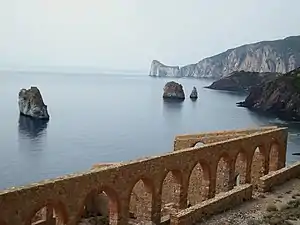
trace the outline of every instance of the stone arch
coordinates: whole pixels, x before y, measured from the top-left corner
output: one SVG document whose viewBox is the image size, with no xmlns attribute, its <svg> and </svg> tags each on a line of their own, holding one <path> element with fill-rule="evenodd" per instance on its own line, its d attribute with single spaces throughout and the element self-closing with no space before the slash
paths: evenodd
<svg viewBox="0 0 300 225">
<path fill-rule="evenodd" d="M 210 170 L 208 164 L 204 162 L 198 162 L 193 168 L 189 176 L 188 197 L 188 207 L 196 204 L 208 199 L 209 195 L 210 177 Z"/>
<path fill-rule="evenodd" d="M 266 159 L 265 155 L 265 151 L 263 147 L 264 146 L 257 146 L 255 149 L 252 159 L 251 168 L 251 183 L 252 183 L 254 188 L 257 189 L 259 182 L 259 178 L 265 175 L 266 171 L 265 170 L 265 159 Z"/>
<path fill-rule="evenodd" d="M 235 186 L 240 186 L 238 185 L 244 184 L 246 183 L 247 171 L 247 155 L 245 154 L 243 150 L 239 152 L 235 159 L 235 175 L 234 173 L 235 179 Z"/>
<path fill-rule="evenodd" d="M 269 172 L 278 170 L 279 164 L 279 145 L 276 143 L 272 143 L 270 147 L 269 156 Z"/>
<path fill-rule="evenodd" d="M 165 176 L 162 185 L 161 190 L 162 188 L 161 201 L 161 214 L 162 216 L 166 216 L 170 214 L 172 212 L 177 210 L 180 206 L 180 194 L 182 183 L 182 176 L 181 171 L 177 170 L 170 170 Z"/>
<path fill-rule="evenodd" d="M 216 194 L 228 191 L 230 188 L 230 180 L 229 182 L 230 176 L 230 163 L 229 156 L 226 154 L 224 154 L 219 158 L 217 166 L 216 183 Z"/>
<path fill-rule="evenodd" d="M 153 183 L 150 179 L 146 178 L 141 178 L 135 182 L 133 187 L 131 189 L 129 207 L 129 220 L 134 220 L 135 222 L 150 221 L 152 220 L 152 207 L 154 195 L 154 187 Z"/>
<path fill-rule="evenodd" d="M 100 188 L 96 188 L 90 191 L 87 195 L 84 200 L 81 204 L 80 212 L 78 214 L 76 221 L 78 223 L 88 221 L 92 223 L 117 224 L 119 217 L 120 202 L 117 193 L 112 188 L 108 187 L 104 187 Z"/>
<path fill-rule="evenodd" d="M 46 200 L 46 201 L 35 206 L 33 211 L 32 212 L 28 217 L 25 222 L 25 225 L 38 224 L 45 224 L 43 223 L 52 224 L 63 225 L 68 223 L 68 218 L 67 211 L 64 204 L 60 201 Z"/>
</svg>

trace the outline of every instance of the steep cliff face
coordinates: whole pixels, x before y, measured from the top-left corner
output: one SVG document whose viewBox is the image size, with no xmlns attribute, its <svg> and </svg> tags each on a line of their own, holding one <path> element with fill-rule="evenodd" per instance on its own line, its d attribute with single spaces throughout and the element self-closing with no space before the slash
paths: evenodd
<svg viewBox="0 0 300 225">
<path fill-rule="evenodd" d="M 180 70 L 178 66 L 168 66 L 163 64 L 156 60 L 153 60 L 151 65 L 150 72 L 150 76 L 165 77 L 176 77 L 180 76 Z"/>
<path fill-rule="evenodd" d="M 285 73 L 294 69 L 300 66 L 300 36 L 293 36 L 288 38 L 272 41 L 264 41 L 256 43 L 244 45 L 236 48 L 230 49 L 222 53 L 202 60 L 195 64 L 188 65 L 181 68 L 178 68 L 179 72 L 178 76 L 185 77 L 209 77 L 218 78 L 226 76 L 234 71 L 241 71 L 241 70 L 253 72 L 272 72 Z"/>
<path fill-rule="evenodd" d="M 272 113 L 283 119 L 288 120 L 300 120 L 300 68 L 298 68 L 273 80 L 262 82 L 259 86 L 253 87 L 244 102 L 237 103 L 239 106 L 246 107 L 253 110 Z"/>
</svg>

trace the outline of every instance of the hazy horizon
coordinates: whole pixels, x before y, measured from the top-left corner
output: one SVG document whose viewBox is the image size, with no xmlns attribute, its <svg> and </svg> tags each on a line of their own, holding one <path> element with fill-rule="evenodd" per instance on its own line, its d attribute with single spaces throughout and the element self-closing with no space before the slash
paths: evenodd
<svg viewBox="0 0 300 225">
<path fill-rule="evenodd" d="M 208 2 L 204 0 L 170 1 L 116 0 L 88 0 L 84 1 L 76 0 L 14 0 L 8 1 L 0 0 L 0 26 L 1 30 L 0 43 L 0 70 L 42 70 L 46 68 L 56 70 L 78 68 L 94 70 L 120 71 L 118 70 L 148 72 L 152 60 L 156 59 L 168 65 L 176 65 L 181 66 L 197 62 L 202 59 L 241 45 L 260 41 L 281 39 L 290 36 L 299 35 L 296 29 L 300 23 L 300 16 L 297 11 L 300 5 L 300 1 L 292 0 L 269 0 L 263 1 L 255 0 L 247 1 L 231 0 L 227 1 L 215 0 Z"/>
</svg>

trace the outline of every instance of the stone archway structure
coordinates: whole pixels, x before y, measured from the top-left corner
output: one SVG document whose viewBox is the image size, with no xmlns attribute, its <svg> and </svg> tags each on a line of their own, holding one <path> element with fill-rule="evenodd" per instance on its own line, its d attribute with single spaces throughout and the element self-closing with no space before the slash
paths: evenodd
<svg viewBox="0 0 300 225">
<path fill-rule="evenodd" d="M 65 225 L 75 225 L 84 212 L 87 198 L 95 197 L 95 193 L 104 192 L 106 197 L 110 199 L 109 212 L 110 224 L 127 225 L 132 218 L 130 214 L 132 203 L 131 199 L 134 194 L 137 203 L 140 196 L 149 195 L 149 204 L 144 204 L 136 209 L 137 214 L 147 215 L 143 220 L 159 224 L 161 220 L 163 182 L 170 170 L 172 174 L 181 174 L 174 180 L 180 183 L 180 205 L 179 210 L 186 210 L 189 194 L 189 187 L 192 186 L 190 180 L 194 172 L 203 170 L 203 178 L 199 186 L 194 193 L 196 206 L 203 198 L 199 195 L 206 194 L 203 199 L 212 198 L 218 193 L 219 175 L 224 173 L 228 179 L 224 183 L 229 184 L 221 190 L 226 192 L 234 188 L 235 178 L 235 172 L 239 170 L 236 164 L 237 159 L 245 159 L 246 165 L 246 171 L 245 182 L 254 184 L 255 179 L 251 179 L 252 167 L 255 161 L 254 157 L 256 146 L 263 146 L 264 161 L 263 175 L 274 169 L 278 170 L 285 166 L 287 135 L 287 128 L 267 127 L 266 128 L 250 129 L 231 131 L 223 131 L 190 135 L 180 135 L 175 138 L 174 151 L 160 156 L 154 156 L 125 163 L 117 163 L 107 166 L 99 167 L 87 172 L 67 176 L 34 184 L 30 186 L 7 190 L 0 193 L 0 217 L 8 224 L 30 225 L 32 219 L 37 211 L 45 206 L 47 207 L 47 220 L 60 218 Z M 277 144 L 277 159 L 276 166 L 270 167 L 273 162 L 273 154 L 269 147 L 275 143 Z M 96 201 L 91 201 L 91 208 L 95 209 L 98 201 L 96 197 Z M 206 145 L 199 147 L 193 147 L 198 141 Z M 224 166 L 218 171 L 218 164 L 223 161 Z M 137 183 L 141 183 L 141 187 L 133 191 Z M 55 215 L 52 213 L 55 208 Z M 239 157 L 241 152 L 243 157 Z"/>
</svg>

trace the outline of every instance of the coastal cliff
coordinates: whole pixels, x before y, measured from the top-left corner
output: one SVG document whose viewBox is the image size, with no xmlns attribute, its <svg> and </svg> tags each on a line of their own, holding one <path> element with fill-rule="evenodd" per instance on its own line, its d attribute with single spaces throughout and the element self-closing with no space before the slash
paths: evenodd
<svg viewBox="0 0 300 225">
<path fill-rule="evenodd" d="M 245 45 L 230 49 L 217 55 L 203 59 L 197 63 L 188 65 L 180 68 L 177 66 L 167 66 L 155 60 L 152 63 L 150 73 L 151 76 L 164 76 L 191 77 L 200 78 L 204 77 L 211 78 L 218 78 L 226 76 L 235 71 L 241 71 L 241 70 L 253 72 L 271 72 L 286 73 L 300 66 L 300 36 L 292 36 L 284 39 L 269 41 L 264 41 Z"/>
<path fill-rule="evenodd" d="M 262 82 L 259 86 L 251 88 L 250 94 L 247 97 L 244 102 L 237 103 L 239 106 L 248 108 L 256 111 L 272 113 L 282 119 L 289 120 L 300 120 L 300 67 L 275 79 L 264 82 Z"/>
<path fill-rule="evenodd" d="M 221 78 L 214 82 L 206 88 L 217 90 L 235 91 L 240 92 L 249 92 L 250 89 L 256 86 L 257 86 L 263 82 L 269 81 L 278 77 L 283 74 L 277 73 L 268 72 L 262 73 L 256 72 L 236 71 L 231 73 L 227 76 Z"/>
<path fill-rule="evenodd" d="M 151 65 L 150 72 L 150 76 L 165 77 L 176 77 L 180 76 L 180 70 L 178 66 L 169 66 L 165 65 L 160 62 L 156 60 L 153 60 Z"/>
</svg>

